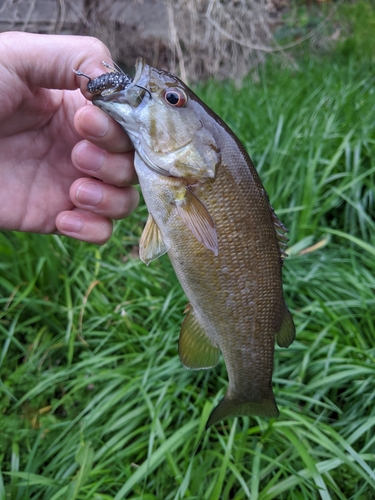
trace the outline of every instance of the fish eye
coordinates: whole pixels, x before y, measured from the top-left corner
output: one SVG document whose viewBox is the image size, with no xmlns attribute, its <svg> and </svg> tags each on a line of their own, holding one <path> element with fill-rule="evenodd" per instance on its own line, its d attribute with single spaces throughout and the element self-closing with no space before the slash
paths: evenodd
<svg viewBox="0 0 375 500">
<path fill-rule="evenodd" d="M 164 99 L 172 106 L 175 107 L 184 107 L 187 103 L 187 95 L 181 89 L 175 88 L 173 89 L 166 89 L 163 94 Z"/>
</svg>

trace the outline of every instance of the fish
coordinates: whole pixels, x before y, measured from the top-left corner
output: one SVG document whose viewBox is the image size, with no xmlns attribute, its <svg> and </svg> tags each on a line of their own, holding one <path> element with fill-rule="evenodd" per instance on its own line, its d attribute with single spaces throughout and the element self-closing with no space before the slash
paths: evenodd
<svg viewBox="0 0 375 500">
<path fill-rule="evenodd" d="M 135 167 L 149 215 L 139 242 L 140 259 L 147 264 L 167 253 L 180 283 L 189 301 L 182 323 L 178 345 L 179 358 L 185 367 L 193 370 L 208 369 L 217 365 L 222 354 L 227 368 L 228 384 L 226 394 L 209 416 L 206 429 L 229 417 L 246 416 L 277 417 L 279 413 L 272 386 L 275 338 L 279 346 L 288 347 L 295 339 L 295 326 L 283 296 L 282 272 L 287 240 L 287 230 L 275 214 L 260 178 L 246 150 L 228 125 L 197 97 L 189 87 L 173 74 L 150 66 L 141 58 L 137 58 L 134 78 L 117 78 L 111 86 L 103 75 L 90 81 L 92 92 L 92 102 L 119 123 L 131 139 L 135 150 Z"/>
</svg>

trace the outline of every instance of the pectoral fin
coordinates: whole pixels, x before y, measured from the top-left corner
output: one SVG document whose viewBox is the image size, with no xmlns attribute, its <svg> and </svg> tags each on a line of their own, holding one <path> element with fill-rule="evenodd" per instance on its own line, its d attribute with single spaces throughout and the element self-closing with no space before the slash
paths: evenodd
<svg viewBox="0 0 375 500">
<path fill-rule="evenodd" d="M 183 322 L 179 340 L 179 354 L 181 362 L 186 368 L 193 369 L 206 369 L 214 366 L 219 362 L 220 351 L 218 347 L 214 345 L 212 341 L 200 324 L 193 308 L 189 305 L 187 309 L 188 312 Z"/>
<path fill-rule="evenodd" d="M 276 339 L 277 343 L 280 347 L 288 347 L 292 343 L 295 338 L 295 327 L 292 316 L 289 311 L 285 304 L 285 310 L 282 324 L 280 330 L 276 335 Z"/>
<path fill-rule="evenodd" d="M 196 196 L 187 188 L 186 188 L 182 197 L 175 200 L 175 204 L 179 215 L 189 229 L 200 243 L 213 252 L 216 257 L 218 254 L 218 245 L 217 232 L 213 221 L 207 209 L 197 196 Z"/>
<path fill-rule="evenodd" d="M 139 255 L 141 260 L 147 265 L 152 261 L 165 254 L 168 250 L 168 249 L 163 240 L 161 233 L 152 216 L 149 213 L 147 221 L 140 240 L 139 247 Z"/>
</svg>

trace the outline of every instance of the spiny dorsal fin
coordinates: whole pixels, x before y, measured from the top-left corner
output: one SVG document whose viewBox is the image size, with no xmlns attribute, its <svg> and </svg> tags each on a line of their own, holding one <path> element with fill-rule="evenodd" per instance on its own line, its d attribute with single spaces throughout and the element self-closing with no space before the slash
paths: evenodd
<svg viewBox="0 0 375 500">
<path fill-rule="evenodd" d="M 272 206 L 269 203 L 270 212 L 275 231 L 276 237 L 278 241 L 279 251 L 280 249 L 280 255 L 282 263 L 288 255 L 285 250 L 286 250 L 287 246 L 288 239 L 286 235 L 288 232 L 288 230 L 279 219 L 276 214 Z"/>
</svg>

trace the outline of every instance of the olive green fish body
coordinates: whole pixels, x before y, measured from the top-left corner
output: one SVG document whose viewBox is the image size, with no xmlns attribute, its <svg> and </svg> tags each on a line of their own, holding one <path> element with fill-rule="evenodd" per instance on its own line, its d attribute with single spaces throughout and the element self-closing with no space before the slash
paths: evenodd
<svg viewBox="0 0 375 500">
<path fill-rule="evenodd" d="M 94 102 L 118 120 L 133 140 L 136 151 L 135 165 L 149 213 L 149 217 L 140 244 L 141 258 L 147 263 L 167 251 L 180 282 L 190 302 L 181 330 L 179 348 L 180 359 L 187 368 L 196 369 L 208 368 L 216 365 L 221 351 L 227 367 L 229 383 L 226 395 L 211 415 L 207 427 L 229 416 L 244 415 L 277 416 L 278 412 L 272 388 L 272 378 L 275 336 L 280 345 L 288 346 L 294 338 L 294 324 L 284 301 L 281 276 L 285 229 L 274 214 L 255 168 L 238 140 L 223 122 L 210 110 L 177 78 L 149 67 L 141 62 L 138 76 L 133 79 L 150 92 L 150 97 L 144 93 L 141 100 L 127 97 L 127 107 L 124 112 L 117 106 L 116 93 Z M 184 101 L 181 107 L 174 105 L 179 97 Z M 165 102 L 170 96 L 172 103 Z"/>
</svg>

